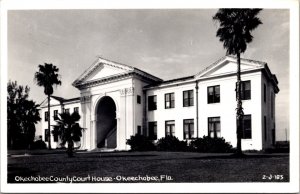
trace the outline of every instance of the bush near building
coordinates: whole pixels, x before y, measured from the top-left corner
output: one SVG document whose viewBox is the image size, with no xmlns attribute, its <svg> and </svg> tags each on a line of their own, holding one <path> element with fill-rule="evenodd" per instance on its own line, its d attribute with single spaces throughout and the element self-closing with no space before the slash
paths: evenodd
<svg viewBox="0 0 300 194">
<path fill-rule="evenodd" d="M 185 141 L 180 141 L 177 137 L 171 136 L 167 136 L 158 140 L 157 145 L 157 150 L 160 151 L 187 151 L 188 149 L 187 142 Z"/>
<path fill-rule="evenodd" d="M 130 139 L 127 139 L 126 144 L 131 146 L 131 150 L 134 151 L 152 151 L 156 149 L 156 148 L 152 141 L 146 137 L 142 135 L 136 134 L 135 136 L 131 136 Z"/>
<path fill-rule="evenodd" d="M 187 141 L 181 141 L 176 137 L 172 136 L 168 136 L 158 139 L 157 143 L 155 144 L 148 138 L 142 135 L 136 134 L 135 136 L 131 136 L 131 138 L 127 139 L 126 144 L 131 146 L 131 151 L 151 151 L 155 150 L 160 151 L 192 151 L 206 153 L 230 153 L 235 151 L 230 143 L 226 142 L 224 138 L 212 138 L 208 136 L 204 136 L 201 138 L 197 138 L 193 140 L 188 144 Z"/>
<path fill-rule="evenodd" d="M 208 136 L 203 136 L 202 138 L 198 138 L 194 140 L 190 143 L 190 146 L 192 150 L 197 152 L 212 153 L 224 153 L 233 152 L 234 150 L 232 146 L 232 145 L 227 142 L 226 142 L 224 138 L 212 138 Z"/>
<path fill-rule="evenodd" d="M 42 140 L 38 140 L 34 142 L 33 142 L 31 146 L 31 149 L 46 149 L 47 148 L 46 143 Z"/>
</svg>

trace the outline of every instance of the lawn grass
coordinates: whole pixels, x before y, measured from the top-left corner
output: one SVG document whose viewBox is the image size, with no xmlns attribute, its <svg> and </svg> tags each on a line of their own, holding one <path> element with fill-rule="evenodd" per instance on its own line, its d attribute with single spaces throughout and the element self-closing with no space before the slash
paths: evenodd
<svg viewBox="0 0 300 194">
<path fill-rule="evenodd" d="M 16 182 L 15 177 L 18 176 L 27 177 L 32 176 L 51 177 L 74 177 L 108 177 L 112 178 L 112 182 L 148 182 L 140 179 L 136 180 L 131 180 L 127 177 L 157 177 L 160 179 L 149 181 L 152 182 L 195 182 L 199 183 L 204 182 L 289 182 L 289 154 L 269 154 L 265 155 L 259 154 L 249 154 L 244 158 L 233 158 L 228 154 L 204 154 L 188 152 L 132 152 L 104 153 L 86 152 L 84 153 L 78 153 L 72 158 L 68 158 L 66 154 L 61 153 L 57 154 L 24 156 L 16 157 L 12 156 L 8 157 L 8 182 L 12 183 Z M 86 179 L 80 182 L 107 182 L 99 179 Z M 167 180 L 166 176 L 160 180 L 161 175 L 166 175 L 172 179 Z M 282 175 L 283 179 L 276 178 L 273 175 Z M 121 177 L 125 177 L 127 179 L 117 180 Z"/>
</svg>

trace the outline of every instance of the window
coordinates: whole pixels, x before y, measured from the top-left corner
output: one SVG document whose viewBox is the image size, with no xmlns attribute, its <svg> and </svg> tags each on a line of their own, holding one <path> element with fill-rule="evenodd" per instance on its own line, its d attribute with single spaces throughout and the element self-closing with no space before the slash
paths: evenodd
<svg viewBox="0 0 300 194">
<path fill-rule="evenodd" d="M 220 117 L 209 117 L 208 120 L 208 133 L 209 137 L 214 138 L 221 137 L 220 128 Z"/>
<path fill-rule="evenodd" d="M 175 100 L 174 93 L 168 93 L 166 94 L 165 95 L 165 109 L 174 108 L 175 106 Z"/>
<path fill-rule="evenodd" d="M 139 135 L 143 135 L 142 134 L 141 126 L 137 126 L 137 132 Z"/>
<path fill-rule="evenodd" d="M 165 133 L 165 136 L 175 136 L 175 121 L 173 120 L 169 120 L 171 121 L 166 121 L 165 124 L 165 131 L 166 129 Z"/>
<path fill-rule="evenodd" d="M 148 123 L 149 129 L 149 139 L 152 140 L 156 140 L 157 138 L 157 122 L 150 122 Z"/>
<path fill-rule="evenodd" d="M 251 115 L 244 115 L 243 118 L 243 130 L 242 139 L 251 139 L 252 137 L 251 121 Z"/>
<path fill-rule="evenodd" d="M 54 110 L 54 120 L 58 120 L 58 110 Z"/>
<path fill-rule="evenodd" d="M 208 87 L 207 92 L 208 104 L 213 103 L 219 103 L 220 101 L 220 86 L 218 85 L 216 86 L 214 86 Z"/>
<path fill-rule="evenodd" d="M 264 102 L 266 102 L 266 85 L 264 83 Z"/>
<path fill-rule="evenodd" d="M 45 134 L 44 132 L 45 136 L 45 142 L 48 142 L 49 140 L 49 130 L 47 129 L 45 129 Z"/>
<path fill-rule="evenodd" d="M 74 112 L 75 112 L 79 113 L 79 107 L 74 107 Z"/>
<path fill-rule="evenodd" d="M 69 108 L 65 109 L 64 108 L 64 113 L 70 113 Z"/>
<path fill-rule="evenodd" d="M 250 100 L 251 98 L 251 81 L 242 81 L 241 84 L 241 100 Z"/>
<path fill-rule="evenodd" d="M 46 111 L 44 117 L 46 118 L 43 120 L 48 121 L 49 117 L 48 111 Z"/>
<path fill-rule="evenodd" d="M 54 142 L 58 142 L 58 132 L 59 128 L 58 130 L 59 127 L 58 126 L 54 126 L 54 133 L 53 134 Z"/>
<path fill-rule="evenodd" d="M 193 90 L 189 90 L 187 91 L 183 91 L 183 107 L 187 107 L 195 105 L 194 104 Z"/>
<path fill-rule="evenodd" d="M 140 104 L 141 104 L 141 96 L 139 95 L 137 95 L 137 103 Z"/>
<path fill-rule="evenodd" d="M 267 139 L 267 129 L 266 116 L 264 116 L 264 136 L 265 142 Z"/>
<path fill-rule="evenodd" d="M 274 116 L 274 94 L 272 91 L 271 96 L 271 118 L 275 117 Z"/>
<path fill-rule="evenodd" d="M 189 139 L 194 138 L 194 120 L 192 119 L 187 119 L 183 120 L 184 135 L 184 139 Z"/>
<path fill-rule="evenodd" d="M 157 96 L 155 95 L 153 96 L 148 96 L 148 108 L 149 112 L 151 110 L 157 110 Z"/>
</svg>

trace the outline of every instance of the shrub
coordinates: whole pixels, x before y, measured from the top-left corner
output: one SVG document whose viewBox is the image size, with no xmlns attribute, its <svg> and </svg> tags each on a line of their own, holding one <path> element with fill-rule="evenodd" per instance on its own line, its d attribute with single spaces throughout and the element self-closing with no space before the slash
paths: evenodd
<svg viewBox="0 0 300 194">
<path fill-rule="evenodd" d="M 46 149 L 47 148 L 46 143 L 42 140 L 38 140 L 34 142 L 33 142 L 31 146 L 31 149 Z"/>
<path fill-rule="evenodd" d="M 157 150 L 162 151 L 186 151 L 188 147 L 187 148 L 187 143 L 185 141 L 181 141 L 176 137 L 171 136 L 167 136 L 158 140 L 157 145 Z"/>
<path fill-rule="evenodd" d="M 233 150 L 232 145 L 227 142 L 226 142 L 224 138 L 212 138 L 208 136 L 203 136 L 203 138 L 198 138 L 192 141 L 190 144 L 191 149 L 198 152 L 213 153 L 224 153 L 233 152 Z"/>
<path fill-rule="evenodd" d="M 135 136 L 131 136 L 130 139 L 127 139 L 126 144 L 131 146 L 131 150 L 134 151 L 148 151 L 155 150 L 155 146 L 151 140 L 150 140 L 146 137 L 142 135 L 136 134 Z"/>
</svg>

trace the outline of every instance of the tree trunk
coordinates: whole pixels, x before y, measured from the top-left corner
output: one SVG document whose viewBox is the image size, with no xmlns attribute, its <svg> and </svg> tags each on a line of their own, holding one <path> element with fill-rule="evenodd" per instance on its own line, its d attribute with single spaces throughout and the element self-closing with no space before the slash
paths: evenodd
<svg viewBox="0 0 300 194">
<path fill-rule="evenodd" d="M 237 154 L 240 155 L 242 154 L 241 143 L 242 134 L 243 128 L 243 115 L 244 115 L 242 106 L 241 93 L 241 77 L 240 60 L 240 53 L 237 53 L 237 78 L 236 91 L 237 95 L 236 96 L 237 106 L 236 110 L 237 130 L 236 132 L 237 136 Z"/>
<path fill-rule="evenodd" d="M 74 145 L 73 140 L 68 140 L 68 144 L 67 153 L 69 157 L 73 157 L 73 149 Z"/>
<path fill-rule="evenodd" d="M 48 149 L 51 150 L 51 139 L 50 124 L 50 117 L 51 119 L 50 114 L 50 95 L 48 95 Z"/>
</svg>

